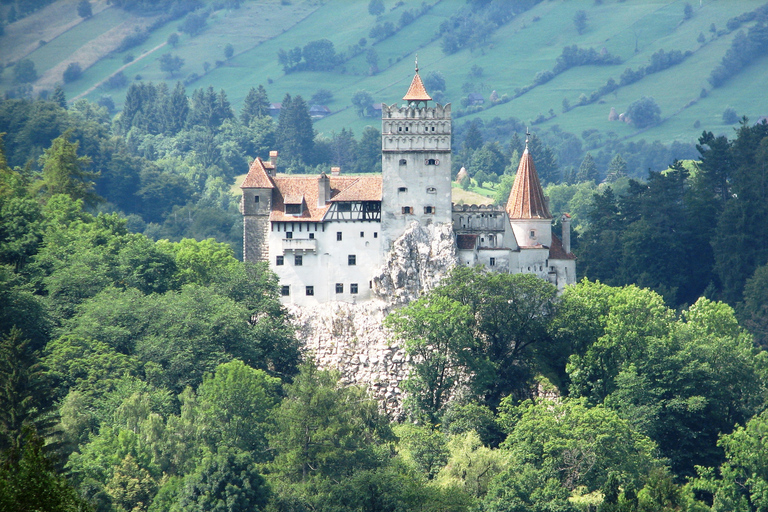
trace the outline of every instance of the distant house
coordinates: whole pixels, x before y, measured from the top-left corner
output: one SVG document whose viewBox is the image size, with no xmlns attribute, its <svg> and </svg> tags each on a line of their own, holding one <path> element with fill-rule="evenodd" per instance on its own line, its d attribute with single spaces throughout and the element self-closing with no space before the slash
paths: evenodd
<svg viewBox="0 0 768 512">
<path fill-rule="evenodd" d="M 275 117 L 279 116 L 282 107 L 282 103 L 272 103 L 270 104 L 269 113 L 270 115 Z"/>
<path fill-rule="evenodd" d="M 468 104 L 469 105 L 483 105 L 485 101 L 482 95 L 478 93 L 471 93 L 467 96 Z"/>
<path fill-rule="evenodd" d="M 327 106 L 321 105 L 312 105 L 309 110 L 310 117 L 314 119 L 320 119 L 330 115 L 331 111 Z"/>
</svg>

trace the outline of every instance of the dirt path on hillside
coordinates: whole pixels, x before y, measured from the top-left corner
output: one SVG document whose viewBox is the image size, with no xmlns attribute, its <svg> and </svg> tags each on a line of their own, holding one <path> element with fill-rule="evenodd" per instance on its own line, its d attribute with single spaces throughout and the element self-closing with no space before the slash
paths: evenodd
<svg viewBox="0 0 768 512">
<path fill-rule="evenodd" d="M 123 71 L 128 67 L 143 59 L 151 54 L 167 45 L 167 42 L 164 42 L 147 51 L 134 60 L 120 67 L 116 71 L 82 93 L 69 100 L 70 103 L 83 97 L 89 94 L 108 81 L 113 76 Z"/>
</svg>

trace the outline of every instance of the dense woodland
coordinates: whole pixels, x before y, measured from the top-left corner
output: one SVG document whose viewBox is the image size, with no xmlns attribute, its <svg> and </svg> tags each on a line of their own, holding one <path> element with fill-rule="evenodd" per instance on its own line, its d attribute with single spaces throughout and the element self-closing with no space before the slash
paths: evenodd
<svg viewBox="0 0 768 512">
<path fill-rule="evenodd" d="M 60 90 L 49 100 L 4 99 L 0 104 L 0 131 L 6 132 L 0 166 L 0 510 L 193 511 L 213 510 L 434 511 L 759 511 L 768 506 L 766 448 L 768 367 L 765 300 L 768 256 L 763 232 L 768 154 L 768 125 L 743 121 L 732 139 L 702 133 L 696 162 L 676 163 L 675 147 L 618 151 L 609 157 L 585 153 L 575 135 L 543 133 L 528 142 L 556 211 L 572 211 L 579 268 L 586 278 L 558 296 L 553 286 L 532 276 L 489 274 L 478 268 L 455 268 L 443 285 L 388 317 L 387 326 L 416 363 L 403 387 L 409 392 L 402 418 L 388 418 L 361 388 L 339 386 L 339 374 L 319 370 L 301 356 L 299 340 L 279 302 L 276 280 L 265 265 L 244 264 L 237 259 L 240 231 L 231 183 L 253 157 L 278 147 L 283 170 L 312 173 L 333 163 L 351 170 L 376 171 L 381 135 L 372 127 L 357 140 L 347 130 L 328 139 L 315 136 L 304 99 L 287 96 L 278 120 L 268 117 L 266 93 L 255 87 L 241 112 L 234 113 L 222 91 L 134 84 L 123 112 L 112 119 L 106 107 L 79 101 L 68 107 Z M 510 185 L 523 145 L 517 120 L 467 124 L 456 130 L 454 160 L 477 179 Z M 626 165 L 638 153 L 665 160 L 641 180 Z M 570 170 L 561 162 L 569 140 L 578 165 Z"/>
</svg>

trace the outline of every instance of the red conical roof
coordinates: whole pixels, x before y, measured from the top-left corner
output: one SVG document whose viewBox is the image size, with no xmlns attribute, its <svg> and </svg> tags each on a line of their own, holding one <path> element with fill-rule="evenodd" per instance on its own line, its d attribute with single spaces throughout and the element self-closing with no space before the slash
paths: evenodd
<svg viewBox="0 0 768 512">
<path fill-rule="evenodd" d="M 419 74 L 418 64 L 416 64 L 415 75 L 409 88 L 406 94 L 403 98 L 403 100 L 411 102 L 412 101 L 429 101 L 433 99 L 428 94 L 424 86 Z"/>
<path fill-rule="evenodd" d="M 551 219 L 552 217 L 548 209 L 542 187 L 539 181 L 535 166 L 527 147 L 522 156 L 514 183 L 506 206 L 506 210 L 510 219 Z"/>
</svg>

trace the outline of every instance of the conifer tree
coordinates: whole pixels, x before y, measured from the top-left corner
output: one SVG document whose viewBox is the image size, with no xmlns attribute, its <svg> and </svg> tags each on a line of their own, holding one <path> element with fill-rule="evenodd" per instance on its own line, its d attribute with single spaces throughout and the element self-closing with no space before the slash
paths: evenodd
<svg viewBox="0 0 768 512">
<path fill-rule="evenodd" d="M 164 111 L 164 120 L 165 132 L 173 136 L 183 129 L 187 121 L 189 114 L 189 101 L 186 95 L 185 87 L 178 81 L 173 91 L 169 96 Z"/>
<path fill-rule="evenodd" d="M 616 181 L 618 179 L 627 175 L 627 165 L 623 158 L 622 158 L 620 154 L 616 154 L 609 164 L 606 180 L 611 183 Z"/>
<path fill-rule="evenodd" d="M 243 125 L 248 126 L 253 119 L 264 117 L 269 115 L 270 103 L 265 88 L 260 84 L 257 89 L 252 87 L 245 99 L 241 114 L 241 120 Z"/>
<path fill-rule="evenodd" d="M 307 106 L 302 97 L 297 95 L 294 99 L 287 93 L 282 104 L 276 135 L 276 143 L 281 154 L 289 161 L 295 161 L 309 163 L 314 145 L 314 131 Z"/>
<path fill-rule="evenodd" d="M 33 191 L 42 192 L 45 197 L 50 197 L 56 194 L 66 194 L 75 200 L 81 199 L 88 204 L 93 205 L 102 199 L 93 192 L 94 184 L 93 180 L 100 174 L 86 170 L 91 163 L 91 158 L 77 156 L 79 142 L 70 142 L 71 131 L 69 130 L 52 141 L 51 147 L 45 150 L 39 161 L 42 168 L 42 179 L 33 184 Z"/>
<path fill-rule="evenodd" d="M 67 109 L 67 102 L 65 94 L 61 85 L 57 84 L 51 97 L 51 100 L 63 108 Z"/>
<path fill-rule="evenodd" d="M 587 153 L 582 162 L 576 174 L 576 181 L 579 182 L 592 181 L 596 183 L 599 179 L 597 168 L 594 160 L 590 153 Z"/>
</svg>

